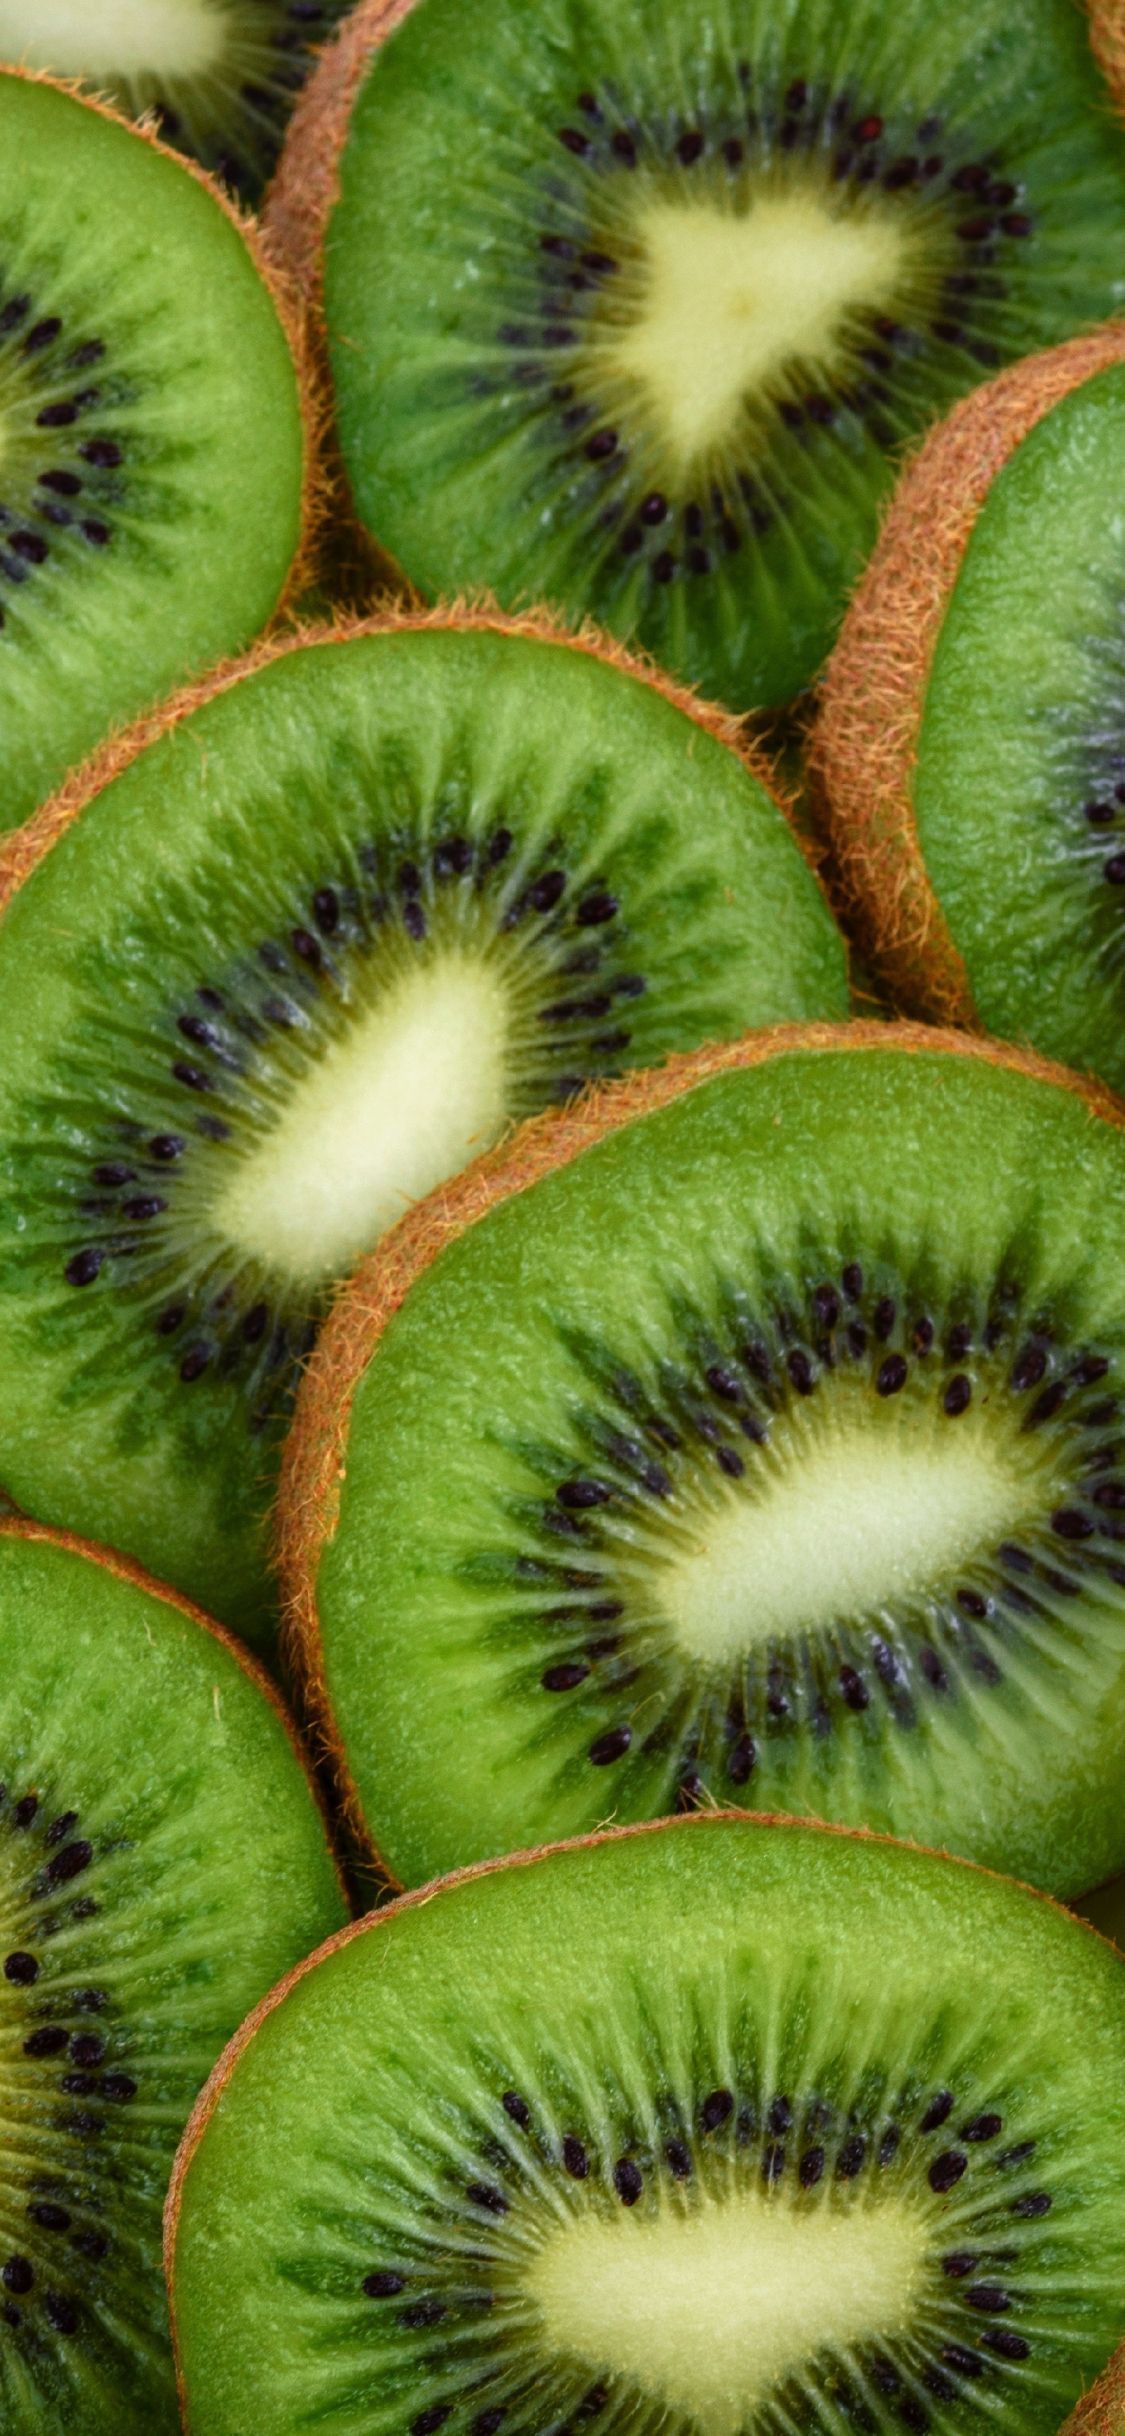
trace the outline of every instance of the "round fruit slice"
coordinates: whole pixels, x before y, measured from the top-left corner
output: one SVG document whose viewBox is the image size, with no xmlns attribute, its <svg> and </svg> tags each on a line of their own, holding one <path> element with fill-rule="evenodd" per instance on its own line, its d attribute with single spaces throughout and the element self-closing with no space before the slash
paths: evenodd
<svg viewBox="0 0 1125 2436">
<path fill-rule="evenodd" d="M 866 941 L 903 1003 L 1021 1039 L 1125 1089 L 1122 1017 L 1125 1010 L 1125 669 L 1119 640 L 1124 596 L 1116 518 L 1125 472 L 1125 334 L 1118 326 L 1015 367 L 954 410 L 907 472 L 827 673 L 814 754 L 838 863 L 858 907 Z"/>
<path fill-rule="evenodd" d="M 162 138 L 194 157 L 249 199 L 255 200 L 273 167 L 294 98 L 310 70 L 316 49 L 343 14 L 348 0 L 100 0 L 92 10 L 86 0 L 0 0 L 0 58 L 86 83 L 136 118 L 154 113 Z"/>
<path fill-rule="evenodd" d="M 787 1014 L 847 1011 L 843 945 L 778 807 L 731 744 L 736 730 L 600 650 L 480 620 L 391 627 L 302 642 L 226 676 L 109 753 L 19 840 L 0 939 L 0 1476 L 17 1505 L 54 1523 L 104 1532 L 245 1629 L 263 1629 L 269 1599 L 263 1540 L 278 1436 L 329 1289 L 412 1201 L 461 1167 L 517 1118 L 600 1077 Z"/>
<path fill-rule="evenodd" d="M 479 0 L 469 24 L 462 0 L 367 0 L 344 25 L 295 115 L 273 203 L 273 226 L 322 303 L 344 460 L 359 521 L 426 595 L 486 582 L 506 604 L 543 596 L 645 642 L 665 664 L 739 707 L 785 699 L 815 674 L 870 546 L 897 449 L 992 367 L 1085 329 L 1125 303 L 1125 152 L 1073 0 L 917 0 L 889 16 L 883 0 L 826 11 L 819 0 L 748 0 L 717 15 L 710 0 Z"/>
<path fill-rule="evenodd" d="M 0 2286 L 0 2420 L 7 2436 L 166 2436 L 179 2426 L 160 2263 L 160 2212 L 171 2158 L 196 2094 L 229 2035 L 273 1980 L 346 1916 L 320 1815 L 291 1726 L 264 1677 L 200 1614 L 116 1557 L 27 1526 L 0 1523 Z"/>
<path fill-rule="evenodd" d="M 186 2135 L 170 2193 L 165 2244 L 191 2436 L 267 2426 L 272 2436 L 332 2425 L 344 2436 L 522 2433 L 601 2423 L 701 2436 L 992 2429 L 1004 2436 L 1049 2436 L 1114 2348 L 1125 2276 L 1125 1968 L 1101 1940 L 1040 1897 L 928 1853 L 811 1828 L 725 1817 L 594 1839 L 448 1882 L 346 1931 L 265 2001 L 223 2057 Z"/>
<path fill-rule="evenodd" d="M 261 247 L 204 179 L 104 110 L 42 82 L 0 72 L 0 831 L 16 826 L 110 730 L 146 709 L 187 676 L 246 644 L 270 619 L 285 589 L 301 534 L 305 451 L 299 383 Z"/>
<path fill-rule="evenodd" d="M 776 1035 L 683 1060 L 519 1138 L 510 1154 L 413 1219 L 343 1296 L 311 1369 L 286 1463 L 281 1513 L 297 1653 L 357 1822 L 400 1882 L 590 1826 L 730 1799 L 914 1835 L 1070 1893 L 1098 1882 L 1125 1863 L 1119 1772 L 1125 1731 L 1125 1489 L 1117 1390 L 1125 1358 L 1125 1145 L 1119 1113 L 1057 1070 L 950 1036 L 875 1025 Z"/>
</svg>

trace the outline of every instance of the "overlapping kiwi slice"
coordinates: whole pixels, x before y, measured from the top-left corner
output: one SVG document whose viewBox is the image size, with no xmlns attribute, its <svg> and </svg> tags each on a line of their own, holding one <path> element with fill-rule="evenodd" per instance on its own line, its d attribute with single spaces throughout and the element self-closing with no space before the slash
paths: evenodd
<svg viewBox="0 0 1125 2436">
<path fill-rule="evenodd" d="M 264 1543 L 276 1448 L 300 1369 L 332 1284 L 402 1211 L 528 1112 L 669 1051 L 794 1013 L 846 1011 L 844 951 L 824 901 L 774 801 L 728 740 L 735 733 L 600 652 L 478 620 L 306 640 L 218 683 L 118 749 L 25 835 L 0 928 L 0 1474 L 16 1504 L 60 1525 L 104 1532 L 251 1632 L 268 1612 Z"/>
<path fill-rule="evenodd" d="M 83 82 L 136 118 L 153 116 L 164 139 L 194 157 L 251 201 L 257 198 L 275 162 L 288 116 L 317 50 L 344 12 L 348 0 L 96 0 L 0 0 L 0 59 Z"/>
<path fill-rule="evenodd" d="M 645 641 L 663 661 L 738 706 L 785 699 L 814 674 L 868 549 L 897 448 L 993 367 L 1104 319 L 1125 301 L 1125 151 L 1073 0 L 955 0 L 888 10 L 884 2 L 653 0 L 479 0 L 469 21 L 460 0 L 367 1 L 345 25 L 295 118 L 274 204 L 275 225 L 322 294 L 344 458 L 359 519 L 425 594 L 484 581 L 507 603 L 543 595 Z"/>
<path fill-rule="evenodd" d="M 840 2436 L 898 2430 L 1049 2436 L 1114 2349 L 1125 2277 L 1125 1969 L 1110 1948 L 1043 1898 L 942 1858 L 829 1830 L 722 1816 L 611 1836 L 461 1877 L 346 1932 L 270 1997 L 227 2051 L 185 2139 L 170 2197 L 166 2252 L 191 2436 L 333 2427 L 342 2435 L 519 2436 L 599 2426 L 719 2436 Z"/>
<path fill-rule="evenodd" d="M 1059 1072 L 955 1036 L 875 1024 L 755 1039 L 618 1087 L 569 1124 L 545 1121 L 457 1193 L 403 1227 L 377 1272 L 362 1267 L 320 1342 L 286 1461 L 282 1514 L 297 1649 L 356 1820 L 399 1882 L 595 1825 L 730 1800 L 908 1833 L 1074 1894 L 1125 1862 L 1119 1771 L 1125 1720 L 1125 1483 L 1119 1378 L 1125 1353 L 1125 1141 L 1118 1112 Z"/>
<path fill-rule="evenodd" d="M 846 621 L 826 678 L 814 753 L 838 862 L 856 902 L 866 939 L 903 1003 L 1024 1039 L 1125 1089 L 1125 659 L 1122 647 L 1125 576 L 1119 510 L 1125 475 L 1125 336 L 1119 326 L 1014 367 L 956 408 L 906 473 L 872 563 Z"/>
<path fill-rule="evenodd" d="M 321 1818 L 290 1729 L 265 1681 L 206 1620 L 116 1558 L 7 1522 L 0 1527 L 0 2417 L 7 2436 L 171 2436 L 178 2423 L 160 2256 L 160 2216 L 172 2156 L 196 2094 L 247 2008 L 346 1916 Z"/>
<path fill-rule="evenodd" d="M 0 71 L 0 833 L 19 824 L 100 740 L 195 672 L 248 643 L 269 620 L 284 593 L 301 535 L 306 456 L 298 376 L 261 251 L 206 182 L 109 114 L 45 83 Z"/>
</svg>

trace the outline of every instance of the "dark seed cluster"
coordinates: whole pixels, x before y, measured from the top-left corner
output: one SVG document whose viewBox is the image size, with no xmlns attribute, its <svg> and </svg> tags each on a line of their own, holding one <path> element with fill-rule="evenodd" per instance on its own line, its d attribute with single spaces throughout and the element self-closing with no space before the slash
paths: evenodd
<svg viewBox="0 0 1125 2436">
<path fill-rule="evenodd" d="M 1012 1656 L 1038 1663 L 1031 1629 L 1048 1632 L 1058 1660 L 1081 1663 L 1083 1600 L 1125 1631 L 1125 1466 L 1108 1355 L 1069 1340 L 1061 1318 L 1024 1311 L 1018 1284 L 1002 1281 L 986 1305 L 967 1289 L 964 1316 L 938 1309 L 921 1293 L 846 1258 L 816 1280 L 783 1288 L 767 1307 L 751 1308 L 736 1288 L 718 1288 L 715 1319 L 682 1308 L 669 1320 L 668 1345 L 645 1373 L 604 1343 L 574 1335 L 565 1341 L 578 1389 L 570 1410 L 584 1452 L 544 1452 L 536 1467 L 554 1478 L 545 1495 L 504 1499 L 509 1542 L 467 1562 L 467 1573 L 509 1602 L 494 1628 L 526 1670 L 529 1649 L 542 1652 L 537 1680 L 553 1707 L 565 1697 L 575 1748 L 593 1768 L 656 1763 L 666 1775 L 668 1807 L 691 1808 L 708 1789 L 720 1798 L 770 1774 L 798 1736 L 829 1753 L 842 1735 L 918 1727 L 935 1704 L 973 1724 L 975 1695 L 1002 1685 Z M 1050 1475 L 1069 1484 L 1020 1540 L 1003 1540 L 889 1615 L 809 1618 L 806 1629 L 749 1646 L 724 1694 L 679 1652 L 661 1613 L 660 1569 L 669 1561 L 669 1533 L 687 1514 L 712 1510 L 717 1493 L 753 1499 L 762 1493 L 762 1466 L 791 1415 L 848 1386 L 865 1390 L 873 1416 L 902 1397 L 926 1403 L 928 1429 L 958 1428 L 980 1398 L 1041 1449 L 1050 1431 Z M 523 1698 L 527 1674 L 512 1679 Z"/>
<path fill-rule="evenodd" d="M 117 1096 L 88 1158 L 73 1166 L 68 1221 L 72 1246 L 59 1263 L 67 1287 L 122 1289 L 147 1306 L 149 1328 L 185 1388 L 206 1377 L 238 1378 L 255 1429 L 283 1417 L 314 1333 L 318 1309 L 296 1300 L 286 1280 L 263 1275 L 224 1246 L 200 1247 L 198 1219 L 216 1153 L 251 1149 L 258 1135 L 253 1109 L 281 1065 L 285 1092 L 370 1003 L 370 989 L 459 934 L 522 957 L 521 982 L 529 1007 L 517 1114 L 570 1097 L 592 1077 L 615 1073 L 628 1060 L 645 976 L 631 966 L 627 918 L 606 875 L 575 873 L 553 846 L 530 858 L 511 827 L 497 824 L 483 838 L 456 831 L 362 846 L 348 878 L 326 879 L 295 906 L 289 926 L 261 939 L 238 969 L 198 985 L 189 1001 L 170 1009 L 154 1042 L 150 1116 L 122 1116 Z"/>
<path fill-rule="evenodd" d="M 0 270 L 0 386 L 11 431 L 7 473 L 0 486 L 0 627 L 4 626 L 15 596 L 53 557 L 106 550 L 114 538 L 114 511 L 122 496 L 126 449 L 118 417 L 119 386 L 105 384 L 105 341 L 69 325 L 56 313 L 38 311 L 33 295 L 4 279 Z"/>
<path fill-rule="evenodd" d="M 112 2247 L 107 2224 L 113 2178 L 101 2169 L 101 2153 L 118 2114 L 138 2096 L 138 2082 L 124 2066 L 125 2044 L 108 1989 L 74 1980 L 57 1964 L 53 1942 L 98 1915 L 98 1851 L 76 1809 L 61 1808 L 38 1792 L 0 1785 L 0 1867 L 8 1884 L 7 1919 L 21 1921 L 19 1934 L 0 1961 L 0 2040 L 10 2084 L 19 2094 L 22 2120 L 36 2119 L 51 2137 L 42 2150 L 33 2145 L 8 2164 L 0 2207 L 0 2322 L 19 2344 L 40 2345 L 44 2328 L 62 2339 L 89 2332 L 87 2306 L 98 2290 L 97 2269 Z"/>
<path fill-rule="evenodd" d="M 570 486 L 587 525 L 611 539 L 623 572 L 638 569 L 654 587 L 708 576 L 771 528 L 801 483 L 800 452 L 835 428 L 852 448 L 859 427 L 885 449 L 931 414 L 934 395 L 954 395 L 1004 358 L 998 316 L 1035 225 L 1021 175 L 1005 165 L 999 150 L 932 116 L 919 123 L 798 74 L 779 84 L 758 79 L 741 60 L 729 95 L 704 118 L 663 103 L 638 116 L 607 91 L 583 90 L 552 136 L 567 170 L 544 179 L 545 208 L 532 253 L 512 258 L 492 345 L 508 362 L 500 386 L 541 429 L 556 480 Z M 635 195 L 663 187 L 685 202 L 712 198 L 723 213 L 750 208 L 758 182 L 781 174 L 802 191 L 819 180 L 835 211 L 848 193 L 866 210 L 875 194 L 920 227 L 932 269 L 920 285 L 905 282 L 898 311 L 871 311 L 851 334 L 832 379 L 797 357 L 771 377 L 687 492 L 652 474 L 661 454 L 639 398 L 607 415 L 600 366 L 613 366 L 613 335 L 645 309 L 633 220 Z"/>
<path fill-rule="evenodd" d="M 228 12 L 232 21 L 227 53 L 207 77 L 196 80 L 169 78 L 155 103 L 159 131 L 164 140 L 199 160 L 247 200 L 256 201 L 276 161 L 290 113 L 320 50 L 345 10 L 348 0 L 260 0 L 252 11 Z M 135 116 L 154 106 L 150 74 L 123 81 L 123 99 Z"/>
<path fill-rule="evenodd" d="M 676 2207 L 721 2207 L 738 2190 L 766 2189 L 773 2205 L 869 2206 L 883 2190 L 916 2203 L 930 2226 L 926 2291 L 897 2358 L 875 2341 L 854 2343 L 845 2362 L 818 2348 L 815 2380 L 795 2378 L 787 2415 L 765 2400 L 746 2425 L 757 2436 L 782 2425 L 820 2430 L 825 2398 L 868 2436 L 891 2420 L 920 2431 L 935 2424 L 934 2404 L 976 2397 L 1003 2407 L 1006 2378 L 1036 2355 L 1036 2226 L 1052 2212 L 1053 2194 L 1036 2176 L 1038 2141 L 979 2089 L 909 2080 L 879 2101 L 849 2103 L 820 2089 L 769 2089 L 750 2067 L 744 2079 L 703 2086 L 691 2100 L 662 2087 L 655 2098 L 656 2125 L 640 2130 L 617 2091 L 599 2128 L 515 2086 L 500 2086 L 491 2121 L 464 2124 L 456 2154 L 444 2156 L 432 2206 L 374 2234 L 375 2259 L 358 2280 L 372 2311 L 372 2339 L 415 2337 L 415 2389 L 421 2405 L 409 2423 L 414 2436 L 450 2421 L 473 2436 L 492 2436 L 500 2428 L 575 2428 L 611 2404 L 620 2410 L 642 2401 L 619 2376 L 584 2387 L 580 2371 L 545 2359 L 538 2338 L 523 2351 L 518 2289 L 540 2217 L 546 2235 L 565 2212 L 618 2208 L 659 2214 L 677 2192 Z M 557 2204 L 544 2210 L 544 2187 L 554 2182 Z"/>
</svg>

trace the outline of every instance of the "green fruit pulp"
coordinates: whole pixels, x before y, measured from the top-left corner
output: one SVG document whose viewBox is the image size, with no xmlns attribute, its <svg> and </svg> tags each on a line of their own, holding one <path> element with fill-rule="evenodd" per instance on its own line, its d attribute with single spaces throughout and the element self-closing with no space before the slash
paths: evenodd
<svg viewBox="0 0 1125 2436">
<path fill-rule="evenodd" d="M 161 2264 L 161 2211 L 172 2155 L 198 2090 L 239 2020 L 275 1979 L 340 1924 L 344 1910 L 319 1813 L 281 1718 L 227 1646 L 158 1597 L 77 1552 L 0 1533 L 0 1949 L 0 2144 L 0 2423 L 14 2436 L 170 2436 L 178 2423 Z"/>
<path fill-rule="evenodd" d="M 1002 1037 L 1031 1039 L 1046 1053 L 1125 1089 L 1125 672 L 1121 619 L 1125 610 L 1125 368 L 1111 368 L 1075 387 L 1036 424 L 996 476 L 979 510 L 945 612 L 926 685 L 912 790 L 920 849 L 984 1024 Z"/>
<path fill-rule="evenodd" d="M 275 162 L 287 119 L 317 51 L 345 10 L 346 0 L 175 0 L 100 0 L 93 11 L 81 0 L 0 0 L 0 58 L 82 82 L 136 118 L 155 113 L 162 138 L 200 161 L 250 201 L 256 201 Z"/>
<path fill-rule="evenodd" d="M 1122 308 L 1125 157 L 1072 0 L 956 0 L 887 12 L 882 0 L 832 10 L 820 0 L 743 0 L 716 13 L 711 1 L 479 0 L 469 43 L 461 0 L 419 0 L 374 57 L 352 111 L 325 248 L 325 308 L 341 445 L 359 519 L 430 595 L 487 584 L 505 604 L 545 597 L 641 640 L 665 663 L 738 708 L 786 700 L 815 675 L 867 554 L 899 449 L 991 367 L 1074 333 Z"/>
<path fill-rule="evenodd" d="M 275 611 L 299 541 L 304 456 L 302 409 L 294 367 L 274 303 L 240 233 L 203 184 L 130 131 L 51 86 L 0 73 L 0 832 L 17 826 L 111 730 L 149 708 L 181 681 L 248 643 Z"/>
<path fill-rule="evenodd" d="M 1067 1090 L 974 1059 L 894 1045 L 787 1052 L 689 1091 L 505 1202 L 439 1253 L 390 1320 L 353 1395 L 336 1527 L 320 1553 L 315 1588 L 327 1697 L 370 1834 L 396 1878 L 408 1885 L 487 1854 L 714 1799 L 867 1824 L 948 1847 L 1066 1893 L 1095 1883 L 1125 1861 L 1119 1789 L 1125 1714 L 1125 1595 L 1116 1391 L 1125 1348 L 1125 1140 Z"/>
<path fill-rule="evenodd" d="M 1125 2264 L 1125 1970 L 1090 1932 L 1022 1890 L 906 1848 L 722 1817 L 566 1849 L 446 1886 L 368 1923 L 306 1973 L 256 2027 L 187 2163 L 171 2278 L 192 2436 L 292 2435 L 315 2424 L 362 2436 L 393 2429 L 542 2429 L 604 2416 L 618 2428 L 841 2436 L 846 2427 L 998 2430 L 1048 2436 L 1114 2348 Z"/>
<path fill-rule="evenodd" d="M 598 1078 L 761 1022 L 848 1012 L 843 945 L 777 807 L 739 759 L 649 686 L 567 646 L 494 633 L 439 630 L 308 645 L 249 675 L 140 754 L 63 835 L 8 906 L 0 938 L 0 1480 L 24 1510 L 126 1547 L 243 1630 L 267 1630 L 266 1529 L 278 1443 L 311 1334 L 333 1284 L 411 1200 L 465 1164 L 511 1121 Z"/>
</svg>

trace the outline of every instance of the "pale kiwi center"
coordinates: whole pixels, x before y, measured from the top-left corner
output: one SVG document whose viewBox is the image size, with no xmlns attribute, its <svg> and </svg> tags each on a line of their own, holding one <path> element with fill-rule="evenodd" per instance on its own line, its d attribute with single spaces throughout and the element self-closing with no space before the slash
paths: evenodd
<svg viewBox="0 0 1125 2436">
<path fill-rule="evenodd" d="M 452 952 L 409 971 L 328 1048 L 280 1105 L 277 1122 L 246 1156 L 212 1211 L 213 1222 L 230 1244 L 303 1283 L 343 1274 L 414 1201 L 459 1170 L 498 1136 L 507 1114 L 508 1003 L 501 979 L 484 961 Z"/>
<path fill-rule="evenodd" d="M 221 60 L 228 36 L 222 13 L 207 0 L 31 0 L 0 0 L 0 53 L 19 64 L 92 79 L 145 73 L 190 76 L 207 71 Z"/>
<path fill-rule="evenodd" d="M 827 2345 L 842 2349 L 862 2339 L 893 2341 L 908 2329 L 926 2269 L 928 2235 L 919 2216 L 899 2203 L 794 2209 L 764 2189 L 649 2214 L 620 2212 L 605 2220 L 581 2214 L 549 2236 L 528 2274 L 549 2343 L 597 2372 L 628 2376 L 650 2395 L 719 2436 L 738 2428 L 779 2377 L 809 2364 Z"/>
<path fill-rule="evenodd" d="M 877 310 L 899 290 L 912 242 L 897 220 L 876 213 L 833 212 L 815 191 L 761 195 L 741 214 L 726 213 L 706 203 L 655 202 L 640 213 L 636 229 L 642 252 L 639 318 L 611 334 L 614 368 L 639 385 L 672 469 L 681 477 L 728 436 L 742 398 L 796 359 L 810 367 L 833 359 L 850 312 Z"/>
<path fill-rule="evenodd" d="M 1050 1456 L 998 1426 L 995 1412 L 950 1420 L 919 1399 L 898 1410 L 877 1404 L 868 1390 L 849 1391 L 841 1385 L 823 1399 L 817 1422 L 806 1426 L 800 1413 L 760 1452 L 752 1495 L 741 1485 L 687 1528 L 661 1582 L 661 1603 L 684 1650 L 703 1660 L 731 1660 L 752 1645 L 852 1615 L 895 1606 L 1007 1537 L 1050 1502 Z"/>
</svg>

